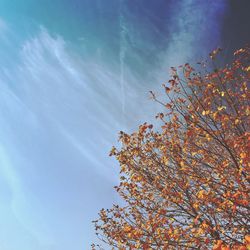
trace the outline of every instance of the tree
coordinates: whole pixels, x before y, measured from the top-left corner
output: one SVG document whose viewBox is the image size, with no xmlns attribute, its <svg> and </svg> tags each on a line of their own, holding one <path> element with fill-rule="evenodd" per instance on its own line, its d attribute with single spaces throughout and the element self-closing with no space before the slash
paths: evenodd
<svg viewBox="0 0 250 250">
<path fill-rule="evenodd" d="M 97 234 L 101 239 L 115 249 L 245 249 L 250 249 L 250 210 L 249 141 L 250 137 L 249 126 L 249 116 L 250 112 L 249 99 L 250 68 L 249 64 L 250 56 L 250 48 L 244 48 L 235 52 L 233 62 L 229 65 L 214 69 L 211 73 L 207 72 L 208 67 L 204 63 L 200 63 L 201 72 L 196 71 L 188 64 L 172 69 L 172 76 L 168 84 L 164 86 L 167 101 L 160 100 L 151 92 L 153 98 L 167 109 L 155 116 L 162 122 L 160 131 L 154 131 L 153 125 L 145 123 L 139 127 L 138 131 L 131 134 L 120 132 L 119 138 L 122 144 L 120 149 L 113 148 L 110 154 L 118 159 L 121 169 L 120 185 L 115 188 L 126 203 L 124 207 L 115 205 L 110 209 L 100 211 L 98 220 L 94 221 Z M 210 54 L 214 66 L 215 58 L 219 50 L 216 50 Z"/>
</svg>

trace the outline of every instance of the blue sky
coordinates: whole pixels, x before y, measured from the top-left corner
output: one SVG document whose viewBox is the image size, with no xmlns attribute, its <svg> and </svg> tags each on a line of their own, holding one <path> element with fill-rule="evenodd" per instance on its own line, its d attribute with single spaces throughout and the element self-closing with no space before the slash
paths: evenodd
<svg viewBox="0 0 250 250">
<path fill-rule="evenodd" d="M 95 219 L 99 210 L 103 207 L 107 208 L 120 201 L 112 187 L 117 184 L 119 168 L 116 162 L 107 156 L 112 145 L 117 144 L 117 135 L 120 130 L 131 131 L 144 121 L 152 121 L 159 107 L 149 99 L 148 91 L 153 90 L 160 94 L 162 83 L 168 79 L 168 68 L 189 61 L 198 61 L 203 58 L 213 49 L 223 43 L 222 31 L 225 16 L 230 6 L 227 1 L 206 1 L 184 0 L 175 1 L 151 0 L 146 1 L 138 0 L 40 0 L 0 0 L 0 222 L 0 250 L 49 250 L 88 249 L 95 236 L 91 221 Z"/>
</svg>

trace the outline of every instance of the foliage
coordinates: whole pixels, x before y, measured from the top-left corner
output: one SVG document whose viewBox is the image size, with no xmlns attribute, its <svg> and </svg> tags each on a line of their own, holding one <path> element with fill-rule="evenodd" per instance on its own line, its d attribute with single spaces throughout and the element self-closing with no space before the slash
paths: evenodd
<svg viewBox="0 0 250 250">
<path fill-rule="evenodd" d="M 250 249 L 250 203 L 249 190 L 250 184 L 249 165 L 249 117 L 250 111 L 248 86 L 250 81 L 249 48 L 239 49 L 234 54 L 234 61 L 229 65 L 216 69 L 209 73 L 205 64 L 200 64 L 201 72 L 197 72 L 188 64 L 172 69 L 172 77 L 168 84 L 164 86 L 167 102 L 161 101 L 151 92 L 154 99 L 166 107 L 166 112 L 157 114 L 157 118 L 161 120 L 162 124 L 160 132 L 153 130 L 153 125 L 145 123 L 139 127 L 138 131 L 131 134 L 120 132 L 121 149 L 112 148 L 111 153 L 119 161 L 121 168 L 120 184 L 115 188 L 126 202 L 126 206 L 122 207 L 115 205 L 110 209 L 100 211 L 100 216 L 98 220 L 94 221 L 98 236 L 115 249 L 242 249 Z M 210 54 L 214 66 L 216 54 L 221 50 L 216 50 Z"/>
</svg>

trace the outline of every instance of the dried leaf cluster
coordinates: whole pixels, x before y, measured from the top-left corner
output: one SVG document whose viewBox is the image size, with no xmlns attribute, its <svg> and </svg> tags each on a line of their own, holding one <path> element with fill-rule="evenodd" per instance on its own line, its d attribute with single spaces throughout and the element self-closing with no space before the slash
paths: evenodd
<svg viewBox="0 0 250 250">
<path fill-rule="evenodd" d="M 201 72 L 196 71 L 188 64 L 172 69 L 172 76 L 170 81 L 164 86 L 167 102 L 160 100 L 152 93 L 152 98 L 164 106 L 166 111 L 157 115 L 162 124 L 160 131 L 154 131 L 153 125 L 145 123 L 139 127 L 138 131 L 132 134 L 120 133 L 121 149 L 113 148 L 110 154 L 116 157 L 120 164 L 121 170 L 120 184 L 115 188 L 126 203 L 124 207 L 114 205 L 111 209 L 101 210 L 99 219 L 94 221 L 97 234 L 102 240 L 115 249 L 212 249 L 216 250 L 237 249 L 250 249 L 250 208 L 249 141 L 250 137 L 249 126 L 250 108 L 249 104 L 250 62 L 250 48 L 244 48 L 235 52 L 233 62 L 225 67 L 216 69 L 209 73 L 205 64 L 200 64 Z M 216 55 L 221 50 L 217 50 L 210 55 L 214 63 Z"/>
</svg>

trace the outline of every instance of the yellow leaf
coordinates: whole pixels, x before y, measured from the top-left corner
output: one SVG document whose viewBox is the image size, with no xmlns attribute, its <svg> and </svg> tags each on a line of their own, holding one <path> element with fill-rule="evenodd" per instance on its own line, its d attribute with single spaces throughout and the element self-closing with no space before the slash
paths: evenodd
<svg viewBox="0 0 250 250">
<path fill-rule="evenodd" d="M 168 164 L 168 158 L 165 156 L 163 156 L 162 159 L 163 163 L 166 165 Z"/>
<path fill-rule="evenodd" d="M 199 204 L 198 203 L 194 203 L 193 206 L 196 210 L 199 206 Z"/>
<path fill-rule="evenodd" d="M 225 109 L 227 108 L 225 106 L 221 106 L 217 108 L 220 112 L 222 110 Z"/>
<path fill-rule="evenodd" d="M 124 228 L 124 232 L 126 232 L 126 233 L 131 231 L 131 227 L 129 226 L 125 226 Z"/>
<path fill-rule="evenodd" d="M 211 136 L 208 134 L 206 134 L 206 138 L 209 142 L 211 140 Z"/>
<path fill-rule="evenodd" d="M 159 236 L 162 232 L 162 229 L 161 228 L 157 228 L 156 231 L 156 232 Z"/>
<path fill-rule="evenodd" d="M 236 119 L 235 122 L 236 126 L 239 122 L 239 119 Z"/>
<path fill-rule="evenodd" d="M 184 167 L 185 165 L 184 161 L 181 161 L 180 164 L 181 167 Z"/>
<path fill-rule="evenodd" d="M 200 190 L 197 194 L 198 199 L 199 198 L 203 198 L 205 193 L 205 191 L 204 190 Z"/>
<path fill-rule="evenodd" d="M 250 108 L 248 106 L 246 109 L 246 115 L 250 115 Z"/>
</svg>

